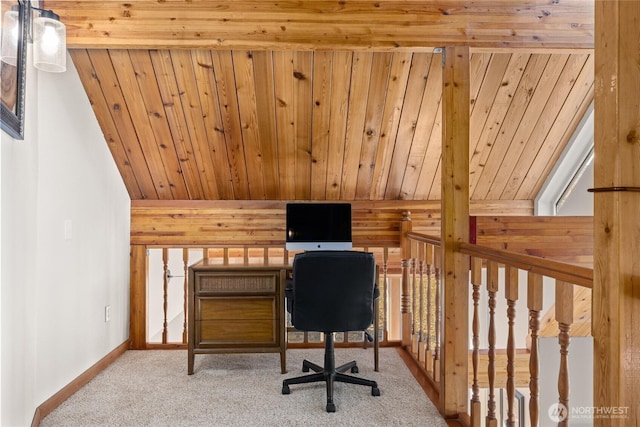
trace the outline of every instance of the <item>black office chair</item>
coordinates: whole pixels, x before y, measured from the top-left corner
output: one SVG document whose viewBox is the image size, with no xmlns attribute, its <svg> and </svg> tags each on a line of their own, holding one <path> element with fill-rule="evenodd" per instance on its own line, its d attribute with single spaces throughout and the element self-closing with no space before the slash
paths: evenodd
<svg viewBox="0 0 640 427">
<path fill-rule="evenodd" d="M 374 301 L 377 296 L 375 278 L 376 266 L 373 254 L 364 252 L 350 251 L 313 251 L 297 254 L 294 259 L 292 288 L 287 291 L 288 304 L 293 326 L 298 330 L 323 332 L 325 336 L 324 368 L 307 360 L 303 360 L 303 373 L 313 369 L 313 374 L 283 380 L 282 394 L 290 394 L 290 384 L 296 384 L 325 381 L 327 396 L 326 412 L 335 412 L 336 408 L 333 399 L 333 385 L 334 381 L 370 386 L 372 396 L 379 396 L 380 392 L 377 382 L 345 374 L 348 369 L 354 374 L 359 371 L 355 360 L 336 367 L 334 355 L 334 332 L 341 332 L 365 330 L 374 322 Z"/>
</svg>

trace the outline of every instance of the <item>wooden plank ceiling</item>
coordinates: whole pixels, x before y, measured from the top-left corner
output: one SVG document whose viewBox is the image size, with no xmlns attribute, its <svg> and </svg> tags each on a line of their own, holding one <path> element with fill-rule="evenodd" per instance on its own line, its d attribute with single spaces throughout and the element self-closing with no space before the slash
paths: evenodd
<svg viewBox="0 0 640 427">
<path fill-rule="evenodd" d="M 479 48 L 471 55 L 471 195 L 474 200 L 533 200 L 593 99 L 593 54 L 588 48 L 593 18 L 580 2 L 473 2 L 305 2 L 180 2 L 46 1 L 66 22 L 71 55 L 110 149 L 132 199 L 193 200 L 440 200 L 441 96 L 441 54 L 424 46 L 466 42 Z M 443 35 L 439 39 L 430 26 L 436 25 Z M 360 20 L 351 26 L 345 19 Z M 464 34 L 453 25 L 465 26 Z"/>
</svg>

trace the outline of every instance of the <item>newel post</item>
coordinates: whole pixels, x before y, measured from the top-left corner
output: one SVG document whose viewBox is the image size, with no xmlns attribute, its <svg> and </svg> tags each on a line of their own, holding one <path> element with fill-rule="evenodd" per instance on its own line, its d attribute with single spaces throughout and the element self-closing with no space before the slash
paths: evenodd
<svg viewBox="0 0 640 427">
<path fill-rule="evenodd" d="M 442 181 L 441 234 L 443 261 L 442 275 L 443 279 L 442 295 L 443 331 L 441 354 L 440 397 L 440 410 L 445 417 L 453 417 L 467 412 L 469 333 L 469 257 L 459 252 L 459 243 L 469 241 L 469 130 L 470 98 L 470 56 L 468 46 L 445 47 L 443 54 L 442 123 Z"/>
<path fill-rule="evenodd" d="M 140 350 L 146 348 L 146 320 L 147 316 L 146 309 L 146 290 L 148 258 L 147 257 L 147 249 L 145 245 L 131 245 L 130 254 L 130 339 L 129 348 Z"/>
<path fill-rule="evenodd" d="M 616 417 L 599 417 L 594 420 L 594 427 L 638 425 L 640 418 L 640 287 L 640 227 L 638 221 L 640 206 L 640 176 L 638 165 L 640 154 L 640 80 L 637 75 L 640 61 L 640 41 L 638 26 L 640 19 L 640 8 L 637 1 L 611 0 L 596 0 L 595 5 L 595 29 L 594 33 L 595 55 L 594 159 L 594 245 L 592 327 L 594 342 L 594 380 L 593 407 L 606 414 L 615 413 Z"/>
<path fill-rule="evenodd" d="M 412 224 L 409 211 L 404 211 L 401 226 L 401 234 L 400 238 L 401 242 L 401 259 L 402 281 L 401 309 L 402 323 L 402 345 L 410 350 L 411 344 L 411 340 L 413 316 L 411 309 L 411 287 L 410 276 L 411 254 L 411 241 L 405 236 L 412 231 Z"/>
</svg>

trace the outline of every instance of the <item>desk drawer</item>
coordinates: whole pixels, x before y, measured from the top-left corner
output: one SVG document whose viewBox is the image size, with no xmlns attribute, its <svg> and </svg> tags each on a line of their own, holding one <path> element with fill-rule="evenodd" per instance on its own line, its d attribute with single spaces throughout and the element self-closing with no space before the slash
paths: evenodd
<svg viewBox="0 0 640 427">
<path fill-rule="evenodd" d="M 244 344 L 259 345 L 278 345 L 276 333 L 276 322 L 272 319 L 265 319 L 243 320 L 238 319 L 236 320 L 214 320 L 200 321 L 197 330 L 200 336 L 195 337 L 199 346 L 214 346 L 218 345 L 223 346 L 227 346 L 231 344 L 240 345 Z"/>
<path fill-rule="evenodd" d="M 267 319 L 272 319 L 276 318 L 276 302 L 274 297 L 264 296 L 266 297 L 219 297 L 201 298 L 197 301 L 196 316 L 196 320 L 229 320 L 240 319 L 244 320 Z"/>
<path fill-rule="evenodd" d="M 196 280 L 196 293 L 201 294 L 218 294 L 241 293 L 245 294 L 250 293 L 276 293 L 279 272 L 255 272 L 239 273 L 229 272 L 227 273 L 198 273 Z"/>
</svg>

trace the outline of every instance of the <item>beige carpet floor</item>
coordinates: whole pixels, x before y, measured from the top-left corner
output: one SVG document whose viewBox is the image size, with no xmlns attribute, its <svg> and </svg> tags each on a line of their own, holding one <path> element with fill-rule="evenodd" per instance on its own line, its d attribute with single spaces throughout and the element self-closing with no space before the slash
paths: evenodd
<svg viewBox="0 0 640 427">
<path fill-rule="evenodd" d="M 280 374 L 279 354 L 263 354 L 196 355 L 195 375 L 187 375 L 187 351 L 128 351 L 89 383 L 41 421 L 41 427 L 143 426 L 166 427 L 198 426 L 447 426 L 444 421 L 402 361 L 395 348 L 382 348 L 380 352 L 380 372 L 373 371 L 373 349 L 336 349 L 336 365 L 357 359 L 360 371 L 359 376 L 377 381 L 381 392 L 380 396 L 373 397 L 369 387 L 336 382 L 334 396 L 337 410 L 334 414 L 325 412 L 326 390 L 323 383 L 292 385 L 290 395 L 281 395 L 282 379 L 301 375 L 301 365 L 304 357 L 322 365 L 323 350 L 287 350 L 287 374 Z"/>
</svg>

